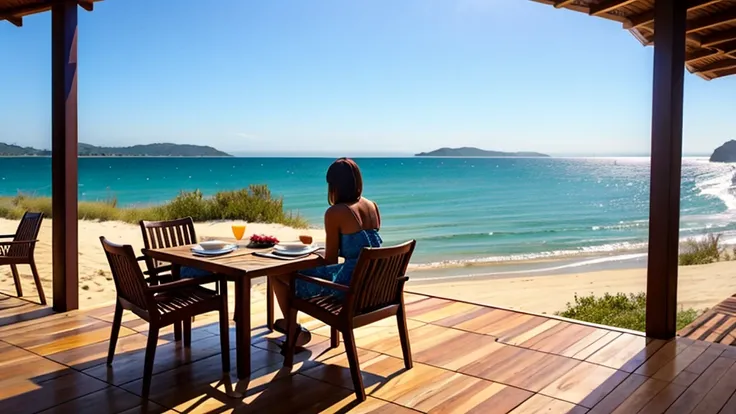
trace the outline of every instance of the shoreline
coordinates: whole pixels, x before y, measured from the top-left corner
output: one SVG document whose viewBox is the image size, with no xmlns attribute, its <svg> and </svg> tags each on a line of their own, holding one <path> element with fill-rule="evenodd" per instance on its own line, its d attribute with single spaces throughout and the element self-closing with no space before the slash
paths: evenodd
<svg viewBox="0 0 736 414">
<path fill-rule="evenodd" d="M 474 266 L 426 269 L 410 269 L 407 290 L 532 312 L 551 314 L 565 309 L 566 303 L 573 301 L 575 294 L 636 293 L 646 290 L 645 254 L 640 254 L 617 261 L 613 255 L 580 258 L 552 259 Z M 103 235 L 115 243 L 131 244 L 137 252 L 142 246 L 142 237 L 138 226 L 122 222 L 102 222 L 79 220 L 79 260 L 80 308 L 87 308 L 115 301 L 115 288 L 99 239 Z M 720 262 L 708 265 L 680 267 L 679 305 L 700 310 L 712 306 L 736 292 L 736 262 Z M 46 219 L 43 223 L 36 251 L 36 261 L 47 298 L 52 296 L 51 275 L 51 219 Z M 282 241 L 298 240 L 299 234 L 310 234 L 317 243 L 324 243 L 324 232 L 320 229 L 298 229 L 272 224 L 247 223 L 246 238 L 255 233 L 275 235 Z M 231 237 L 231 221 L 194 223 L 199 238 Z M 33 302 L 37 295 L 28 266 L 19 266 L 25 297 Z M 0 268 L 0 292 L 15 296 L 14 280 L 7 265 Z M 17 221 L 0 218 L 0 234 L 13 233 L 17 226 Z"/>
</svg>

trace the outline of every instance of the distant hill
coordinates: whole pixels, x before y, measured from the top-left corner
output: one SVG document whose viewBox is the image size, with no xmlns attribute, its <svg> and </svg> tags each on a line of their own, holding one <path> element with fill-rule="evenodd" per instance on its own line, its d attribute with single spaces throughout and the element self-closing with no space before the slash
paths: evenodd
<svg viewBox="0 0 736 414">
<path fill-rule="evenodd" d="M 714 151 L 710 158 L 710 162 L 716 162 L 727 163 L 736 162 L 736 140 L 730 140 L 719 147 Z"/>
<path fill-rule="evenodd" d="M 79 156 L 148 156 L 152 157 L 159 156 L 182 157 L 229 157 L 231 155 L 209 146 L 187 145 L 166 143 L 162 143 L 142 145 L 137 145 L 129 147 L 100 147 L 88 144 L 78 143 L 78 150 Z M 34 148 L 0 143 L 0 156 L 50 156 L 51 152 L 47 150 L 39 150 Z"/>
<path fill-rule="evenodd" d="M 23 147 L 15 145 L 0 143 L 0 156 L 49 156 L 51 151 L 41 150 L 36 149 L 29 147 Z"/>
<path fill-rule="evenodd" d="M 511 152 L 489 151 L 472 147 L 450 148 L 445 147 L 429 152 L 424 152 L 414 155 L 420 157 L 549 157 L 549 155 L 535 152 Z"/>
</svg>

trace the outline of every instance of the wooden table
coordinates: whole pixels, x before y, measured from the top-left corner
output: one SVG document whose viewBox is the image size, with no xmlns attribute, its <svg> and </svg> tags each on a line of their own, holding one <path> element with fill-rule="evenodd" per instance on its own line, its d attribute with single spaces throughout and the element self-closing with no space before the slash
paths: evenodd
<svg viewBox="0 0 736 414">
<path fill-rule="evenodd" d="M 252 254 L 256 251 L 269 251 L 264 249 L 258 250 L 241 247 L 235 252 L 220 256 L 212 257 L 197 256 L 192 253 L 191 245 L 160 249 L 144 249 L 143 253 L 151 258 L 177 266 L 185 266 L 199 269 L 223 275 L 230 281 L 235 281 L 235 300 L 237 312 L 236 318 L 236 336 L 237 374 L 239 379 L 249 378 L 251 369 L 250 344 L 251 319 L 250 314 L 250 296 L 251 280 L 258 277 L 290 273 L 324 264 L 322 257 L 316 254 L 312 254 L 305 258 L 293 260 L 282 260 L 260 257 Z"/>
</svg>

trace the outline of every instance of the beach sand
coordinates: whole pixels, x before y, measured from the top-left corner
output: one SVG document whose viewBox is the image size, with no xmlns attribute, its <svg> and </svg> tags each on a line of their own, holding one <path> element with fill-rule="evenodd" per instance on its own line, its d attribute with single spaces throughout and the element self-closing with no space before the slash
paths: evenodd
<svg viewBox="0 0 736 414">
<path fill-rule="evenodd" d="M 141 231 L 137 225 L 120 222 L 100 222 L 79 220 L 79 292 L 80 307 L 84 308 L 114 302 L 115 298 L 115 290 L 108 264 L 100 243 L 99 237 L 104 236 L 110 241 L 121 244 L 131 244 L 138 254 L 143 246 Z M 35 253 L 36 262 L 49 305 L 53 294 L 52 285 L 51 243 L 52 231 L 52 220 L 46 218 L 43 223 Z M 316 242 L 324 241 L 324 231 L 317 229 L 295 229 L 275 224 L 247 223 L 246 238 L 253 234 L 266 234 L 275 236 L 281 241 L 297 241 L 300 234 L 311 234 Z M 231 222 L 206 222 L 194 224 L 199 238 L 232 238 Z M 38 296 L 29 267 L 25 265 L 19 265 L 18 269 L 21 276 L 24 296 L 27 300 L 38 301 Z M 11 271 L 9 266 L 0 266 L 0 292 L 15 296 L 16 292 Z M 19 222 L 0 218 L 0 234 L 14 234 Z"/>
<path fill-rule="evenodd" d="M 592 294 L 600 296 L 606 293 L 636 293 L 646 291 L 646 268 L 635 268 L 633 269 L 607 270 L 584 273 L 579 272 L 559 275 L 505 278 L 499 279 L 481 279 L 438 282 L 434 283 L 425 281 L 410 283 L 406 289 L 414 292 L 537 313 L 551 314 L 565 309 L 567 303 L 573 301 L 576 293 L 580 296 Z M 736 292 L 736 262 L 721 262 L 707 265 L 679 267 L 678 303 L 681 307 L 702 310 L 715 305 Z"/>
<path fill-rule="evenodd" d="M 451 281 L 431 282 L 425 280 L 409 282 L 406 290 L 438 296 L 533 312 L 550 314 L 564 309 L 567 302 L 572 301 L 576 292 L 580 295 L 624 292 L 633 293 L 646 291 L 646 270 L 642 268 L 571 273 L 559 275 L 489 279 L 455 279 Z M 95 222 L 81 220 L 79 224 L 79 267 L 80 307 L 85 308 L 113 302 L 115 298 L 114 284 L 99 239 L 103 235 L 113 242 L 133 245 L 137 252 L 143 246 L 139 226 L 120 222 Z M 687 308 L 703 309 L 714 305 L 736 292 L 736 262 L 722 262 L 709 265 L 682 267 L 680 271 L 678 303 Z M 36 261 L 49 302 L 52 295 L 51 238 L 51 220 L 44 220 L 36 252 Z M 299 234 L 311 234 L 316 242 L 324 242 L 324 232 L 319 229 L 305 230 L 270 224 L 248 224 L 246 236 L 263 233 L 273 235 L 283 241 L 297 241 Z M 224 222 L 195 223 L 198 236 L 202 238 L 232 237 L 230 223 Z M 29 267 L 21 265 L 20 270 L 25 298 L 37 301 L 37 295 Z M 9 266 L 2 266 L 0 270 L 0 292 L 12 295 L 16 294 Z M 0 219 L 0 234 L 14 233 L 17 226 L 17 221 Z"/>
</svg>

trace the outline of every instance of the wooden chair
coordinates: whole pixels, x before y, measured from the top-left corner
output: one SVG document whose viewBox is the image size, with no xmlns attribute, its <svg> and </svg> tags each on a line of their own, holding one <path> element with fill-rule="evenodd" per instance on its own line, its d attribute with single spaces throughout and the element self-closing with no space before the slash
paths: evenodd
<svg viewBox="0 0 736 414">
<path fill-rule="evenodd" d="M 194 227 L 194 223 L 191 217 L 178 219 L 169 221 L 141 221 L 140 225 L 143 237 L 145 249 L 151 249 L 173 247 L 184 245 L 194 244 L 198 242 Z M 161 281 L 173 280 L 176 276 L 172 274 L 172 269 L 171 265 L 161 263 L 153 259 L 145 257 L 140 258 L 145 260 L 149 283 L 155 284 Z M 274 315 L 274 296 L 272 286 L 269 278 L 266 278 L 267 298 L 267 311 L 266 320 L 268 329 L 273 331 Z M 176 339 L 180 339 L 177 332 Z"/>
<path fill-rule="evenodd" d="M 9 235 L 0 235 L 0 239 L 12 239 L 12 241 L 0 241 L 0 265 L 10 265 L 14 280 L 18 296 L 22 297 L 23 293 L 17 265 L 22 264 L 26 264 L 30 266 L 38 292 L 41 305 L 46 305 L 46 299 L 34 259 L 34 252 L 38 236 L 43 219 L 43 213 L 38 213 L 26 212 L 22 218 L 15 234 Z"/>
<path fill-rule="evenodd" d="M 160 329 L 166 326 L 188 320 L 196 315 L 212 311 L 219 311 L 222 366 L 224 372 L 230 371 L 229 347 L 229 333 L 228 306 L 225 281 L 219 276 L 213 275 L 208 277 L 181 280 L 155 285 L 147 284 L 132 247 L 128 245 L 121 246 L 107 241 L 104 237 L 100 237 L 101 242 L 110 266 L 117 292 L 117 298 L 107 361 L 108 366 L 112 365 L 124 308 L 150 323 L 146 350 L 142 391 L 144 399 L 148 397 L 152 375 L 154 358 Z M 221 294 L 200 286 L 204 283 L 221 282 Z M 184 330 L 184 347 L 191 347 L 191 330 Z"/>
<path fill-rule="evenodd" d="M 403 296 L 404 285 L 408 278 L 405 273 L 415 246 L 415 240 L 394 247 L 374 248 L 363 248 L 353 273 L 350 286 L 341 285 L 325 280 L 298 274 L 291 280 L 290 310 L 287 319 L 287 330 L 288 334 L 284 366 L 292 366 L 296 341 L 297 313 L 301 311 L 331 326 L 331 348 L 339 347 L 339 334 L 342 333 L 356 395 L 361 402 L 366 399 L 357 353 L 353 330 L 392 316 L 396 316 L 406 370 L 411 369 L 413 365 L 408 334 Z M 331 295 L 303 299 L 296 296 L 296 281 L 312 283 L 341 292 L 344 298 Z"/>
<path fill-rule="evenodd" d="M 168 221 L 139 221 L 144 243 L 145 249 L 152 249 L 174 247 L 185 245 L 196 244 L 198 241 L 195 231 L 193 221 L 191 217 Z M 169 282 L 173 280 L 172 267 L 170 264 L 160 262 L 147 256 L 141 256 L 138 260 L 144 260 L 147 269 L 144 273 L 147 277 L 147 282 L 154 285 L 164 282 Z"/>
</svg>

